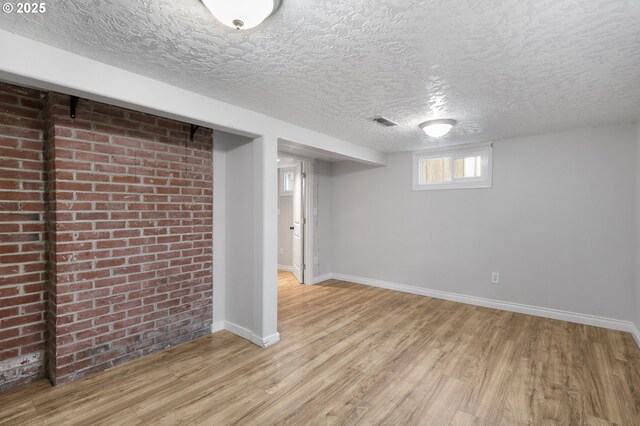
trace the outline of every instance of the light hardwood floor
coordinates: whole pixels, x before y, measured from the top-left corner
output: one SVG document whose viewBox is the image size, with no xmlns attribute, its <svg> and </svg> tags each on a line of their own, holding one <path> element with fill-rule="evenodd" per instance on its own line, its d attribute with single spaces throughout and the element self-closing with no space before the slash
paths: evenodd
<svg viewBox="0 0 640 426">
<path fill-rule="evenodd" d="M 0 397 L 0 424 L 22 425 L 31 424 L 123 424 L 269 424 L 508 425 L 640 425 L 640 351 L 629 334 L 335 281 L 315 286 L 299 286 L 289 273 L 280 273 L 279 324 L 282 339 L 276 346 L 263 350 L 228 332 L 220 332 L 58 388 L 51 388 L 46 381 Z"/>
</svg>

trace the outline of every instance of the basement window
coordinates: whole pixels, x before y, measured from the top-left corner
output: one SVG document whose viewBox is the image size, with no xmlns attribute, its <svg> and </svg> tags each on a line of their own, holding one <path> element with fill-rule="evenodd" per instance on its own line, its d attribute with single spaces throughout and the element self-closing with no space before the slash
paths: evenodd
<svg viewBox="0 0 640 426">
<path fill-rule="evenodd" d="M 492 142 L 482 144 L 466 145 L 455 147 L 442 148 L 413 152 L 413 190 L 467 189 L 472 188 L 492 188 Z"/>
<path fill-rule="evenodd" d="M 294 187 L 294 177 L 295 173 L 294 169 L 280 169 L 281 176 L 280 195 L 282 196 L 289 195 L 293 195 Z"/>
</svg>

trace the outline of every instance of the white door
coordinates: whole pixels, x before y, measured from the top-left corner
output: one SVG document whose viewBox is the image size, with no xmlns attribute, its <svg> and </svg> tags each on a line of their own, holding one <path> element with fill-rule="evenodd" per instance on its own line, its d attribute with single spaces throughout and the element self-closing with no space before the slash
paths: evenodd
<svg viewBox="0 0 640 426">
<path fill-rule="evenodd" d="M 294 177 L 293 208 L 293 274 L 300 283 L 304 283 L 304 215 L 303 202 L 304 186 L 303 163 L 298 163 L 295 169 Z"/>
</svg>

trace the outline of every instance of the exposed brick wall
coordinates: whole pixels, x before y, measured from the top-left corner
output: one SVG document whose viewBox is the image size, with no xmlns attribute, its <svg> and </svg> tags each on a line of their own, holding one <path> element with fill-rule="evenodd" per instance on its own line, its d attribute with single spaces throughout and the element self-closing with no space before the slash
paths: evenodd
<svg viewBox="0 0 640 426">
<path fill-rule="evenodd" d="M 80 100 L 76 119 L 69 119 L 68 97 L 51 93 L 48 98 L 47 117 L 50 137 L 48 147 L 50 191 L 50 246 L 51 268 L 49 299 L 49 375 L 56 384 L 64 383 L 178 343 L 190 340 L 209 332 L 212 315 L 212 131 L 200 128 L 194 142 L 189 141 L 189 125 L 94 102 Z"/>
<path fill-rule="evenodd" d="M 46 252 L 43 144 L 43 92 L 0 83 L 0 392 L 14 388 L 44 376 L 45 324 L 45 288 Z"/>
<path fill-rule="evenodd" d="M 0 84 L 0 393 L 47 375 L 54 384 L 61 384 L 210 332 L 212 313 L 212 130 L 199 129 L 192 143 L 187 124 L 81 99 L 75 120 L 69 117 L 69 96 Z"/>
</svg>

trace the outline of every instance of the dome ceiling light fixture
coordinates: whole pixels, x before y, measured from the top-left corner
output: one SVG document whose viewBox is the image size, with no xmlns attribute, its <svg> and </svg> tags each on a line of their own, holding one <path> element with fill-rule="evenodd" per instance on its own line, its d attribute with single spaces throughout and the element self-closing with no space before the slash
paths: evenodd
<svg viewBox="0 0 640 426">
<path fill-rule="evenodd" d="M 253 28 L 259 25 L 279 8 L 282 0 L 202 0 L 203 4 L 207 7 L 217 20 L 227 26 L 238 30 L 242 29 L 244 30 Z"/>
<path fill-rule="evenodd" d="M 447 134 L 458 121 L 451 119 L 437 119 L 435 120 L 430 120 L 420 124 L 420 128 L 428 135 L 432 137 L 437 138 L 441 137 Z"/>
</svg>

